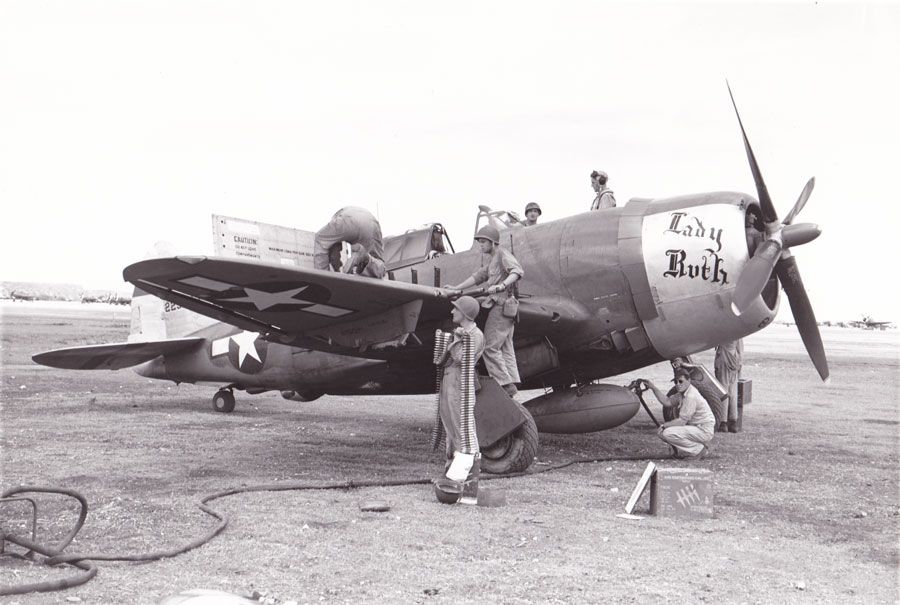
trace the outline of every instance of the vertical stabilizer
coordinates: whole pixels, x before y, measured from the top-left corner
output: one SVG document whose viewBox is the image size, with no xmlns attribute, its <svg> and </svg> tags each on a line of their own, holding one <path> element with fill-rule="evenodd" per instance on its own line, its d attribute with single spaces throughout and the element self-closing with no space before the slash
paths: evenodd
<svg viewBox="0 0 900 605">
<path fill-rule="evenodd" d="M 155 296 L 135 287 L 131 303 L 131 324 L 128 342 L 142 342 L 185 337 L 195 333 L 199 330 L 216 322 L 216 320 L 197 314 L 172 303 L 161 300 Z M 173 246 L 166 242 L 157 242 L 144 258 L 158 258 L 176 256 Z"/>
</svg>

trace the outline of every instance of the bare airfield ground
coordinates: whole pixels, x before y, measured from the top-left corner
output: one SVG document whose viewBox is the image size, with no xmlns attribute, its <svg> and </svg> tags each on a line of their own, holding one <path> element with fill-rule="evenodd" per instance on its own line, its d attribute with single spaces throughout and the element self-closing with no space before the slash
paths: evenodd
<svg viewBox="0 0 900 605">
<path fill-rule="evenodd" d="M 99 562 L 99 576 L 85 585 L 61 592 L 8 597 L 5 603 L 55 603 L 77 596 L 84 603 L 151 603 L 181 590 L 202 587 L 247 594 L 254 589 L 301 602 L 752 602 L 896 602 L 898 598 L 898 397 L 900 393 L 900 345 L 897 331 L 823 330 L 832 370 L 832 384 L 821 385 L 793 328 L 774 326 L 748 339 L 744 374 L 754 381 L 754 401 L 747 409 L 744 433 L 716 437 L 711 457 L 690 465 L 714 471 L 717 518 L 687 522 L 651 517 L 638 521 L 616 519 L 646 462 L 616 461 L 574 465 L 560 471 L 486 484 L 507 489 L 508 506 L 496 509 L 438 505 L 427 486 L 245 494 L 213 502 L 213 507 L 230 517 L 230 527 L 207 545 L 178 557 L 144 564 Z M 62 486 L 83 492 L 92 507 L 84 528 L 67 552 L 137 553 L 174 547 L 202 534 L 214 521 L 195 507 L 202 496 L 231 487 L 286 481 L 334 481 L 431 477 L 439 465 L 426 446 L 433 405 L 430 397 L 328 397 L 306 404 L 284 401 L 278 394 L 238 395 L 237 410 L 229 415 L 213 413 L 209 401 L 214 388 L 146 381 L 130 372 L 65 372 L 33 365 L 31 354 L 52 348 L 124 340 L 130 312 L 122 307 L 5 303 L 2 318 L 1 490 L 21 484 Z M 539 461 L 557 464 L 575 458 L 641 454 L 656 459 L 666 452 L 643 411 L 624 426 L 603 433 L 575 436 L 543 435 Z M 0 586 L 72 575 L 71 568 L 51 569 L 0 556 Z M 42 500 L 39 542 L 58 541 L 74 519 L 74 507 Z M 610 380 L 622 385 L 639 375 L 663 382 L 672 375 L 664 364 Z M 20 507 L 0 507 L 3 528 L 25 533 Z M 358 503 L 375 497 L 391 504 L 389 513 L 360 513 Z M 637 512 L 647 511 L 647 494 Z"/>
</svg>

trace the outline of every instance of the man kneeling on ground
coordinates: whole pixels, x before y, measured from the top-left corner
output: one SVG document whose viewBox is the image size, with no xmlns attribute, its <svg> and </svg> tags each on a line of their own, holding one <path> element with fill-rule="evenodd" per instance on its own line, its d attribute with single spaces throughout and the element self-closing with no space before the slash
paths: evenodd
<svg viewBox="0 0 900 605">
<path fill-rule="evenodd" d="M 677 417 L 662 424 L 658 432 L 659 437 L 673 448 L 673 455 L 677 458 L 702 458 L 708 451 L 707 444 L 712 440 L 715 424 L 715 418 L 707 403 L 695 387 L 691 384 L 690 371 L 685 368 L 679 368 L 674 371 L 676 392 L 667 398 L 649 379 L 643 381 L 664 407 L 679 407 L 679 413 Z"/>
</svg>

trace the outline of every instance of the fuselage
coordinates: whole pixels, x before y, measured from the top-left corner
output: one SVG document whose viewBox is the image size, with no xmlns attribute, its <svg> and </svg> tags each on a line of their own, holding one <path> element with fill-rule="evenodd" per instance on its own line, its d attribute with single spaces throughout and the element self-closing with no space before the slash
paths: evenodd
<svg viewBox="0 0 900 605">
<path fill-rule="evenodd" d="M 623 207 L 590 212 L 529 227 L 516 226 L 501 232 L 501 244 L 514 254 L 526 272 L 518 287 L 523 320 L 516 326 L 515 341 L 519 366 L 525 387 L 564 386 L 612 376 L 678 356 L 694 353 L 757 331 L 773 320 L 778 306 L 778 287 L 774 279 L 749 311 L 735 317 L 730 308 L 732 292 L 749 254 L 745 230 L 745 212 L 758 202 L 747 194 L 722 192 L 655 200 L 632 200 Z M 430 349 L 435 329 L 449 327 L 449 317 L 443 321 L 420 321 L 413 340 L 422 345 L 409 347 L 404 355 L 382 360 L 344 356 L 274 343 L 222 323 L 211 324 L 194 333 L 209 340 L 202 349 L 157 359 L 136 369 L 141 375 L 187 382 L 227 383 L 252 391 L 277 390 L 306 393 L 425 393 L 433 390 L 434 378 Z M 444 255 L 390 271 L 391 280 L 439 286 L 459 283 L 489 261 L 488 256 L 475 249 Z"/>
</svg>

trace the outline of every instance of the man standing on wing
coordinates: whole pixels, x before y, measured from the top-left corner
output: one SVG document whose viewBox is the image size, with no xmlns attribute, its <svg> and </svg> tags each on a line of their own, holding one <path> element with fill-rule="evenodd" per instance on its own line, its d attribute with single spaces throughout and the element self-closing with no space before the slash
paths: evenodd
<svg viewBox="0 0 900 605">
<path fill-rule="evenodd" d="M 485 346 L 483 356 L 488 373 L 501 385 L 511 398 L 517 393 L 516 383 L 520 382 L 513 344 L 514 324 L 518 309 L 518 301 L 510 291 L 511 287 L 524 276 L 524 271 L 512 253 L 500 246 L 499 232 L 495 227 L 488 225 L 480 229 L 474 237 L 483 254 L 489 255 L 488 263 L 457 286 L 446 286 L 448 290 L 459 292 L 465 289 L 481 283 L 488 283 L 487 296 L 481 306 L 489 310 L 484 332 Z"/>
<path fill-rule="evenodd" d="M 315 233 L 313 258 L 315 269 L 328 270 L 329 266 L 335 271 L 340 271 L 340 258 L 342 242 L 347 242 L 353 246 L 353 255 L 346 271 L 382 279 L 385 273 L 384 260 L 384 249 L 380 224 L 374 215 L 366 209 L 352 206 L 348 206 L 337 211 L 326 225 Z"/>
</svg>

